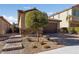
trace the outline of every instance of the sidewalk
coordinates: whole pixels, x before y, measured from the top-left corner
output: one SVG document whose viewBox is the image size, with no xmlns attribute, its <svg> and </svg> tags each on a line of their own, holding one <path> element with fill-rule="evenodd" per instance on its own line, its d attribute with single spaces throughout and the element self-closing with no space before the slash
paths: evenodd
<svg viewBox="0 0 79 59">
<path fill-rule="evenodd" d="M 21 35 L 18 35 L 14 34 L 16 35 L 11 35 L 6 41 L 5 39 L 5 44 L 3 48 L 2 47 L 2 52 L 0 53 L 5 54 L 19 54 L 23 53 L 22 38 Z"/>
<path fill-rule="evenodd" d="M 77 46 L 78 45 L 74 46 L 68 46 L 57 49 L 52 50 L 43 52 L 37 53 L 40 54 L 79 54 L 79 45 Z"/>
</svg>

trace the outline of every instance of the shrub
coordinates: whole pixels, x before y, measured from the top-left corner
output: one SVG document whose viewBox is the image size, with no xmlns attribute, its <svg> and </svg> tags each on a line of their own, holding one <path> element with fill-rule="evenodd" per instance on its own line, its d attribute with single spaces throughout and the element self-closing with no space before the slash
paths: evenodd
<svg viewBox="0 0 79 59">
<path fill-rule="evenodd" d="M 51 48 L 51 47 L 47 45 L 43 47 L 46 48 L 48 48 L 46 49 Z"/>
<path fill-rule="evenodd" d="M 75 29 L 78 33 L 79 31 L 79 27 L 75 27 Z"/>
<path fill-rule="evenodd" d="M 68 33 L 68 29 L 65 27 L 64 27 L 60 29 L 60 32 L 64 33 Z"/>
<path fill-rule="evenodd" d="M 31 38 L 27 38 L 28 41 L 30 42 L 34 42 Z"/>
<path fill-rule="evenodd" d="M 72 34 L 77 34 L 76 30 L 75 29 L 74 27 L 72 30 Z"/>
<path fill-rule="evenodd" d="M 14 32 L 19 33 L 19 28 L 17 26 L 14 31 Z"/>
<path fill-rule="evenodd" d="M 41 45 L 44 45 L 48 43 L 42 42 L 41 41 Z"/>
<path fill-rule="evenodd" d="M 33 48 L 37 48 L 36 44 L 34 47 L 33 45 Z"/>
<path fill-rule="evenodd" d="M 70 27 L 68 28 L 64 27 L 60 29 L 60 32 L 64 33 L 68 33 L 75 34 L 79 33 L 79 27 Z"/>
<path fill-rule="evenodd" d="M 8 29 L 7 29 L 6 33 L 12 33 L 12 29 L 10 28 Z"/>
<path fill-rule="evenodd" d="M 75 34 L 79 33 L 79 27 L 71 27 L 69 28 L 68 29 L 68 30 L 70 33 Z"/>
</svg>

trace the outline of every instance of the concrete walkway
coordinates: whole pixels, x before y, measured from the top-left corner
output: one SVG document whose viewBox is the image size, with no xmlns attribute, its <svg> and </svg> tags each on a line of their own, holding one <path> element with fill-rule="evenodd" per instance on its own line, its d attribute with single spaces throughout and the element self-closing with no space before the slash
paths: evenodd
<svg viewBox="0 0 79 59">
<path fill-rule="evenodd" d="M 23 54 L 24 49 L 18 49 L 20 50 L 16 50 L 8 51 L 3 51 L 2 54 Z"/>
<path fill-rule="evenodd" d="M 2 54 L 19 54 L 23 53 L 23 51 L 22 40 L 21 35 L 12 35 L 14 36 L 10 36 L 8 40 L 5 41 L 6 43 L 2 50 Z"/>
<path fill-rule="evenodd" d="M 79 46 L 66 46 L 68 47 L 64 47 L 52 50 L 43 52 L 37 53 L 40 54 L 79 54 Z"/>
</svg>

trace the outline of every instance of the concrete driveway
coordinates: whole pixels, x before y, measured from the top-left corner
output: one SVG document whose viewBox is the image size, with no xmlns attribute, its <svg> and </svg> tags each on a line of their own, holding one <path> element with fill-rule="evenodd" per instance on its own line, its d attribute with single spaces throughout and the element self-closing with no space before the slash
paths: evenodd
<svg viewBox="0 0 79 59">
<path fill-rule="evenodd" d="M 56 49 L 48 51 L 37 53 L 40 54 L 79 54 L 79 46 L 75 45 L 77 46 L 68 46 Z"/>
<path fill-rule="evenodd" d="M 61 48 L 60 48 L 48 51 L 38 53 L 41 54 L 73 54 L 71 53 L 75 54 L 79 54 L 79 35 L 71 34 L 72 35 L 68 34 L 51 34 L 49 38 L 50 38 L 51 42 L 54 38 L 54 40 L 57 40 L 64 45 L 66 46 Z"/>
<path fill-rule="evenodd" d="M 53 34 L 49 35 L 49 37 L 51 41 L 54 40 L 55 40 L 66 46 L 70 46 L 79 45 L 79 35 L 74 35 L 76 34 L 72 35 L 74 34 L 60 34 L 56 33 L 58 34 Z"/>
</svg>

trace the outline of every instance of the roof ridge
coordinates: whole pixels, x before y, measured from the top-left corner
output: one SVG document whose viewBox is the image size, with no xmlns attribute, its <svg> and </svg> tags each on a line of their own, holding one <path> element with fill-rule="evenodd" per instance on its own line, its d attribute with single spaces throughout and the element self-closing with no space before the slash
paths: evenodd
<svg viewBox="0 0 79 59">
<path fill-rule="evenodd" d="M 63 12 L 71 9 L 75 7 L 76 6 L 78 6 L 79 4 L 77 4 L 69 8 L 63 10 L 59 12 L 55 12 L 55 13 L 49 16 L 49 17 L 59 14 Z"/>
<path fill-rule="evenodd" d="M 6 20 L 3 16 L 0 16 L 0 18 L 1 18 L 9 24 L 11 25 L 11 23 Z"/>
</svg>

